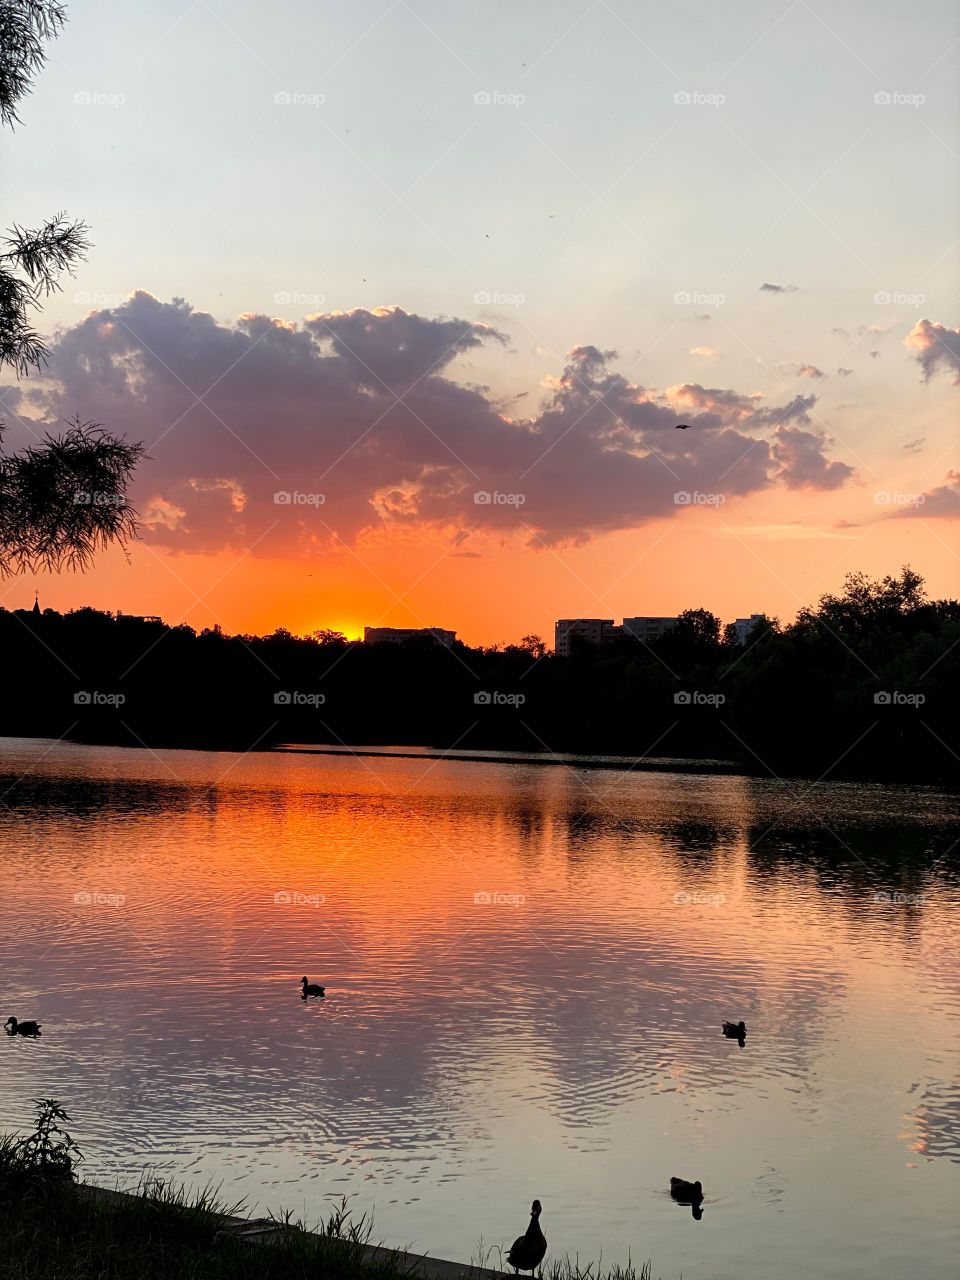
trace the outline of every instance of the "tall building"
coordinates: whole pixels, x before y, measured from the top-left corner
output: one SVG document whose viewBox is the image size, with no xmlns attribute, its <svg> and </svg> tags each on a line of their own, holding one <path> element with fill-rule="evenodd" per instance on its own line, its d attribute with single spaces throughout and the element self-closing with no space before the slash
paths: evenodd
<svg viewBox="0 0 960 1280">
<path fill-rule="evenodd" d="M 577 637 L 599 647 L 623 635 L 646 644 L 653 644 L 676 627 L 678 619 L 674 616 L 636 616 L 623 618 L 621 625 L 615 625 L 612 619 L 590 618 L 560 619 L 555 623 L 555 651 L 558 656 L 565 657 L 570 656 L 573 638 Z M 766 621 L 766 614 L 754 613 L 748 617 L 735 619 L 734 625 L 738 644 L 745 645 L 754 627 L 759 623 Z"/>
<path fill-rule="evenodd" d="M 622 634 L 620 627 L 615 625 L 612 619 L 590 618 L 558 619 L 555 625 L 555 651 L 558 656 L 570 657 L 572 637 L 577 637 L 596 646 L 606 643 Z"/>
<path fill-rule="evenodd" d="M 745 645 L 751 632 L 756 625 L 760 622 L 766 621 L 766 617 L 761 613 L 755 613 L 745 618 L 737 618 L 734 623 L 737 637 L 737 643 L 740 645 Z"/>
<path fill-rule="evenodd" d="M 436 627 L 414 628 L 372 627 L 364 627 L 364 643 L 378 643 L 383 642 L 399 644 L 409 639 L 418 638 L 428 638 L 449 648 L 456 640 L 456 632 Z"/>
<path fill-rule="evenodd" d="M 667 632 L 673 629 L 677 621 L 676 617 L 639 616 L 630 618 L 624 617 L 622 623 L 623 633 L 648 644 L 660 639 Z"/>
</svg>

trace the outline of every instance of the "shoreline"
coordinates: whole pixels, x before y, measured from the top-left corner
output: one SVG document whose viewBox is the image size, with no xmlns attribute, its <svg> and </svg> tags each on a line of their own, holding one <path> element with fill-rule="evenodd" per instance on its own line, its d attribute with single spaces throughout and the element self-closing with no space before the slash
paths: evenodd
<svg viewBox="0 0 960 1280">
<path fill-rule="evenodd" d="M 357 1253 L 362 1266 L 373 1271 L 387 1270 L 421 1280 L 501 1280 L 507 1272 L 470 1263 L 462 1263 L 411 1252 L 403 1249 L 351 1240 L 348 1247 Z M 290 1223 L 282 1218 L 248 1218 L 228 1213 L 214 1212 L 218 1237 L 248 1245 L 272 1246 L 282 1242 L 294 1234 L 321 1243 L 326 1239 L 321 1232 Z M 106 1188 L 91 1183 L 79 1182 L 75 1187 L 77 1194 L 95 1205 L 132 1210 L 142 1210 L 149 1197 L 123 1190 Z"/>
<path fill-rule="evenodd" d="M 0 733 L 0 742 L 40 742 L 82 748 L 125 750 L 137 752 L 193 752 L 209 754 L 260 755 L 289 755 L 416 760 L 437 764 L 443 762 L 585 769 L 602 771 L 740 777 L 756 780 L 847 783 L 867 785 L 921 788 L 955 794 L 960 788 L 957 772 L 931 775 L 929 771 L 860 769 L 835 767 L 813 758 L 766 761 L 761 769 L 756 762 L 715 758 L 667 757 L 565 753 L 529 753 L 493 748 L 450 750 L 420 745 L 390 746 L 331 744 L 264 744 L 251 747 L 241 742 L 152 741 L 148 742 L 57 735 L 49 732 L 27 733 Z"/>
<path fill-rule="evenodd" d="M 698 760 L 680 757 L 676 761 L 662 757 L 616 757 L 565 755 L 522 755 L 494 754 L 495 748 L 485 755 L 431 748 L 405 748 L 393 749 L 370 747 L 355 748 L 317 745 L 301 746 L 278 745 L 267 750 L 267 754 L 315 755 L 372 758 L 414 759 L 435 762 L 457 762 L 520 765 L 617 770 L 627 772 L 704 773 L 730 775 L 743 774 L 747 771 L 740 762 L 710 759 Z"/>
<path fill-rule="evenodd" d="M 14 1255 L 21 1265 L 9 1274 L 36 1280 L 100 1280 L 108 1274 L 119 1280 L 170 1280 L 171 1275 L 197 1280 L 304 1280 L 307 1276 L 336 1280 L 500 1280 L 515 1274 L 506 1261 L 507 1244 L 487 1250 L 480 1241 L 477 1261 L 461 1262 L 370 1242 L 373 1224 L 366 1214 L 354 1220 L 345 1197 L 311 1228 L 288 1212 L 254 1217 L 242 1216 L 243 1202 L 231 1206 L 221 1201 L 218 1188 L 211 1185 L 193 1192 L 174 1180 L 143 1178 L 135 1188 L 124 1190 L 78 1180 L 74 1171 L 55 1159 L 52 1168 L 18 1156 L 5 1137 L 7 1158 L 1 1167 L 0 1240 L 8 1256 Z M 652 1262 L 583 1266 L 578 1257 L 548 1253 L 530 1280 L 653 1280 Z"/>
</svg>

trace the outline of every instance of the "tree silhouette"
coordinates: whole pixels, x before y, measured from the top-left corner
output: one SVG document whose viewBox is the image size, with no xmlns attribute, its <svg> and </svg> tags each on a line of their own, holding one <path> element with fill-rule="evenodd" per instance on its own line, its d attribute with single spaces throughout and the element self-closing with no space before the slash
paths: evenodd
<svg viewBox="0 0 960 1280">
<path fill-rule="evenodd" d="M 805 608 L 798 613 L 797 624 L 807 630 L 825 627 L 841 634 L 857 635 L 881 623 L 896 628 L 904 617 L 925 606 L 926 598 L 923 578 L 908 566 L 903 566 L 899 576 L 889 575 L 878 581 L 871 580 L 864 572 L 851 572 L 845 577 L 843 595 L 827 594 L 821 597 L 817 608 Z"/>
<path fill-rule="evenodd" d="M 15 105 L 31 90 L 33 77 L 44 65 L 46 56 L 45 42 L 59 34 L 65 21 L 65 6 L 52 0 L 0 0 L 0 123 L 11 125 L 20 122 Z"/>
<path fill-rule="evenodd" d="M 683 641 L 696 646 L 714 646 L 720 642 L 721 622 L 714 614 L 702 608 L 683 610 L 678 616 L 672 633 L 678 641 Z"/>
<path fill-rule="evenodd" d="M 76 416 L 62 436 L 47 434 L 19 454 L 4 455 L 0 422 L 0 572 L 2 576 L 41 569 L 86 568 L 97 552 L 114 542 L 124 543 L 136 534 L 135 513 L 127 498 L 127 486 L 144 449 Z M 44 367 L 49 351 L 31 319 L 66 271 L 70 275 L 89 247 L 86 225 L 60 212 L 36 228 L 13 225 L 0 242 L 0 368 L 10 365 L 19 379 Z M 0 0 L 0 122 L 12 128 L 21 121 L 16 108 L 32 87 L 34 77 L 46 61 L 46 43 L 59 34 L 65 20 L 64 6 L 51 0 Z"/>
<path fill-rule="evenodd" d="M 535 633 L 531 633 L 523 636 L 519 642 L 518 647 L 525 652 L 537 659 L 544 657 L 547 651 L 547 646 L 541 637 Z"/>
<path fill-rule="evenodd" d="M 459 751 L 473 748 L 697 759 L 697 772 L 727 760 L 729 769 L 759 774 L 956 780 L 960 766 L 956 737 L 956 708 L 960 703 L 960 602 L 926 599 L 918 575 L 908 569 L 880 582 L 856 574 L 837 596 L 825 596 L 808 611 L 811 621 L 759 624 L 743 647 L 714 642 L 712 617 L 693 610 L 700 643 L 678 645 L 672 631 L 648 646 L 628 636 L 599 646 L 583 640 L 570 658 L 548 653 L 536 662 L 520 644 L 474 649 L 457 642 L 450 648 L 428 641 L 399 644 L 326 640 L 327 632 L 301 639 L 283 627 L 266 636 L 232 636 L 215 627 L 197 635 L 189 628 L 83 610 L 65 615 L 0 612 L 0 650 L 18 678 L 4 690 L 4 732 L 156 746 L 217 746 L 246 752 L 252 743 L 410 744 Z M 123 692 L 124 705 L 77 703 L 77 689 Z M 476 695 L 490 690 L 523 695 L 523 704 L 493 703 Z M 323 693 L 322 714 L 315 700 L 289 697 L 291 691 Z M 877 599 L 891 601 L 890 612 L 871 608 Z M 837 624 L 839 606 L 847 611 L 842 633 Z"/>
<path fill-rule="evenodd" d="M 335 646 L 344 646 L 348 643 L 345 634 L 334 629 L 323 628 L 314 631 L 311 638 L 317 643 L 322 646 L 332 645 Z"/>
</svg>

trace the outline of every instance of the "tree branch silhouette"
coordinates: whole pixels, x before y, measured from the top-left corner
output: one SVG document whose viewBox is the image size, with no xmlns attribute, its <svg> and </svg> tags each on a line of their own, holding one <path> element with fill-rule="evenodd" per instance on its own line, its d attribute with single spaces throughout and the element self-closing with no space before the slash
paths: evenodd
<svg viewBox="0 0 960 1280">
<path fill-rule="evenodd" d="M 40 570 L 87 569 L 97 552 L 137 536 L 136 515 L 126 493 L 135 468 L 144 455 L 142 444 L 130 444 L 77 414 L 61 437 L 47 433 L 39 443 L 11 456 L 0 451 L 0 577 Z M 61 289 L 63 274 L 72 275 L 90 247 L 85 224 L 60 211 L 36 229 L 14 223 L 0 242 L 0 368 L 9 365 L 20 379 L 43 369 L 50 355 L 44 339 L 34 324 L 34 316 L 49 293 Z M 65 6 L 50 0 L 0 0 L 0 122 L 12 128 L 21 121 L 16 109 L 46 62 L 47 42 L 58 35 L 66 19 Z"/>
</svg>

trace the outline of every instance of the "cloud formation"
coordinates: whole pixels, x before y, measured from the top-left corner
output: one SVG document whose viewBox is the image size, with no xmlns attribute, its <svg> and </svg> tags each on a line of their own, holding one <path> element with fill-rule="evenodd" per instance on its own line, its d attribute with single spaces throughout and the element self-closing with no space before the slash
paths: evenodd
<svg viewBox="0 0 960 1280">
<path fill-rule="evenodd" d="M 940 369 L 954 373 L 954 385 L 960 385 L 960 329 L 952 329 L 938 322 L 920 319 L 904 340 L 904 344 L 914 355 L 923 370 L 924 380 L 930 380 Z"/>
<path fill-rule="evenodd" d="M 944 484 L 927 491 L 920 496 L 920 500 L 890 512 L 887 518 L 905 519 L 912 518 L 941 518 L 956 519 L 960 518 L 960 472 L 951 470 L 947 474 Z"/>
<path fill-rule="evenodd" d="M 838 488 L 854 476 L 854 469 L 841 461 L 826 461 L 823 450 L 823 438 L 796 427 L 784 425 L 777 428 L 772 449 L 773 456 L 780 465 L 779 478 L 789 489 L 805 488 L 829 490 Z"/>
<path fill-rule="evenodd" d="M 534 546 L 573 542 L 661 517 L 689 514 L 673 500 L 678 491 L 722 492 L 732 498 L 772 487 L 834 489 L 853 476 L 852 467 L 827 457 L 832 441 L 812 425 L 813 394 L 770 406 L 762 396 L 686 382 L 655 393 L 615 372 L 616 353 L 587 345 L 574 348 L 536 413 L 514 418 L 487 388 L 455 380 L 450 367 L 479 347 L 505 346 L 506 336 L 488 325 L 448 318 L 425 318 L 394 307 L 310 316 L 299 326 L 252 313 L 226 325 L 178 300 L 164 303 L 140 291 L 119 306 L 98 310 L 59 334 L 52 351 L 50 380 L 7 390 L 7 403 L 34 427 L 50 424 L 76 409 L 146 444 L 151 460 L 142 467 L 134 497 L 147 525 L 145 535 L 156 544 L 198 553 L 253 546 L 256 554 L 297 555 L 372 532 L 414 529 L 515 533 Z M 675 432 L 678 419 L 696 429 Z"/>
</svg>

